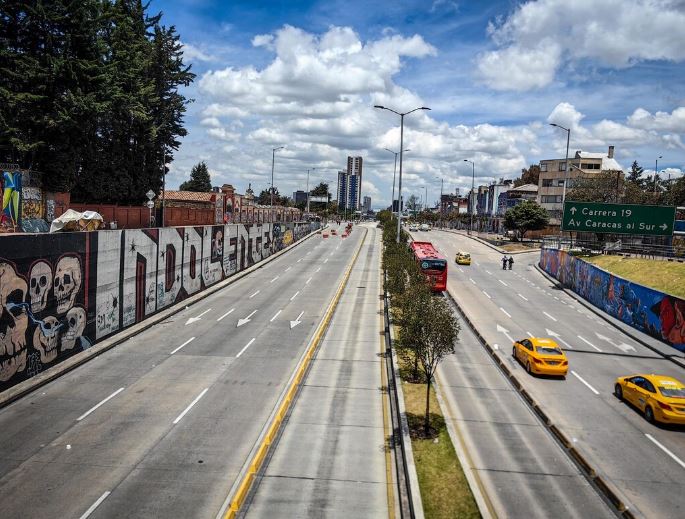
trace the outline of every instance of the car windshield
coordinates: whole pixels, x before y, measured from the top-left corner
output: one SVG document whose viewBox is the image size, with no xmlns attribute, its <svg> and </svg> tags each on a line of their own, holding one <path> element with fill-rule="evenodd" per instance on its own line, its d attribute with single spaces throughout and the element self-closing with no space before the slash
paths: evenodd
<svg viewBox="0 0 685 519">
<path fill-rule="evenodd" d="M 550 347 L 538 346 L 537 348 L 537 352 L 541 354 L 550 355 L 562 355 L 562 351 L 559 349 L 554 347 Z"/>
<path fill-rule="evenodd" d="M 446 269 L 446 260 L 442 259 L 426 259 L 421 261 L 421 269 L 425 271 L 426 270 L 434 270 L 442 272 Z"/>
<path fill-rule="evenodd" d="M 663 396 L 671 398 L 685 398 L 685 388 L 679 388 L 675 386 L 659 386 L 659 389 Z"/>
</svg>

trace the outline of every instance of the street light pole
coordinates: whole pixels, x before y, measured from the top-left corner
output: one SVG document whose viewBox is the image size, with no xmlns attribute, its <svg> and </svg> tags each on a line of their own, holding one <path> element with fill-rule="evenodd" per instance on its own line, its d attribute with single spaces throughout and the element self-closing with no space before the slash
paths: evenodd
<svg viewBox="0 0 685 519">
<path fill-rule="evenodd" d="M 463 159 L 464 161 L 472 164 L 472 187 L 470 195 L 471 202 L 470 215 L 470 225 L 467 234 L 470 235 L 472 231 L 473 227 L 473 216 L 474 210 L 473 203 L 475 184 L 475 162 L 468 159 Z"/>
<path fill-rule="evenodd" d="M 419 107 L 405 113 L 401 113 L 381 105 L 374 105 L 374 108 L 390 111 L 400 116 L 401 122 L 400 154 L 400 162 L 398 186 L 398 198 L 399 202 L 398 205 L 397 232 L 396 241 L 400 244 L 401 222 L 401 201 L 402 177 L 403 155 L 404 148 L 403 147 L 403 126 L 404 116 L 419 110 L 431 110 L 427 107 Z"/>
<path fill-rule="evenodd" d="M 657 187 L 657 183 L 658 163 L 658 159 L 661 159 L 662 157 L 663 156 L 659 156 L 655 161 L 655 165 L 654 184 L 654 193 L 656 193 Z"/>
<path fill-rule="evenodd" d="M 570 128 L 566 128 L 562 126 L 555 123 L 550 123 L 550 125 L 564 130 L 567 132 L 567 136 L 566 155 L 565 162 L 564 181 L 562 195 L 562 222 L 563 222 L 565 202 L 566 193 L 568 181 L 568 174 L 569 170 L 568 159 L 569 152 L 570 134 Z"/>
<path fill-rule="evenodd" d="M 391 214 L 394 212 L 393 207 L 394 209 L 395 191 L 395 181 L 397 166 L 397 157 L 399 153 L 391 150 L 387 148 L 383 148 L 387 151 L 393 154 L 394 154 L 395 164 L 394 162 L 393 180 L 392 189 L 391 210 Z M 405 149 L 404 151 L 410 151 L 409 149 Z M 399 210 L 399 204 L 398 206 L 398 212 Z"/>
<path fill-rule="evenodd" d="M 317 169 L 315 168 L 311 168 L 307 170 L 307 188 L 306 186 L 307 192 L 307 202 L 306 211 L 309 215 L 310 209 L 310 203 L 309 182 L 309 178 L 310 170 L 313 171 Z"/>
<path fill-rule="evenodd" d="M 272 149 L 272 157 L 271 180 L 271 187 L 270 192 L 271 190 L 270 203 L 270 223 L 274 223 L 273 212 L 273 207 L 274 185 L 274 173 L 275 155 L 275 151 L 279 150 L 284 148 L 284 146 L 280 146 Z"/>
</svg>

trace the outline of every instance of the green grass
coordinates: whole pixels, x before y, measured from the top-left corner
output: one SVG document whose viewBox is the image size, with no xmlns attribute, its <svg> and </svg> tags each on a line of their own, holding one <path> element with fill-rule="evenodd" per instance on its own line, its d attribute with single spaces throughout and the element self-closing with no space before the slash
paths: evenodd
<svg viewBox="0 0 685 519">
<path fill-rule="evenodd" d="M 581 258 L 592 263 L 616 275 L 636 283 L 646 286 L 680 297 L 685 298 L 685 263 L 674 262 L 608 255 Z"/>
<path fill-rule="evenodd" d="M 412 437 L 412 446 L 423 504 L 426 519 L 458 518 L 462 519 L 479 518 L 480 514 L 452 444 L 433 388 L 431 388 L 430 403 L 430 422 L 433 433 L 431 438 L 423 438 L 423 424 L 425 405 L 426 385 L 410 383 L 403 380 L 402 384 L 407 415 Z M 407 373 L 402 368 L 400 372 Z"/>
</svg>

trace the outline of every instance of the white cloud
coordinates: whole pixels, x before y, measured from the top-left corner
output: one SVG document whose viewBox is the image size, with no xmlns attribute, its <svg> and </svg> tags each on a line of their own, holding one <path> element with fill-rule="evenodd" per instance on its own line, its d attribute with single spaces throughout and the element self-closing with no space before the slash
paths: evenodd
<svg viewBox="0 0 685 519">
<path fill-rule="evenodd" d="M 200 124 L 203 126 L 211 127 L 216 128 L 221 126 L 221 123 L 218 118 L 214 117 L 206 117 L 201 120 Z"/>
<path fill-rule="evenodd" d="M 186 62 L 191 62 L 195 61 L 206 62 L 213 61 L 214 57 L 204 52 L 197 47 L 191 44 L 186 42 L 182 42 L 183 50 L 183 55 Z"/>
<path fill-rule="evenodd" d="M 673 110 L 671 113 L 658 111 L 653 115 L 649 112 L 641 108 L 636 109 L 628 118 L 628 123 L 633 127 L 651 130 L 670 131 L 678 133 L 685 133 L 685 107 L 681 106 Z"/>
<path fill-rule="evenodd" d="M 237 141 L 241 139 L 241 135 L 242 134 L 228 131 L 224 128 L 210 128 L 207 132 L 207 134 L 219 140 L 231 142 Z"/>
<path fill-rule="evenodd" d="M 685 14 L 683 3 L 666 0 L 552 0 L 527 1 L 516 8 L 513 13 L 502 22 L 490 24 L 488 32 L 497 48 L 481 54 L 477 59 L 478 71 L 482 80 L 493 89 L 522 91 L 549 85 L 567 63 L 572 64 L 586 58 L 604 67 L 625 68 L 645 60 L 664 60 L 679 62 L 685 60 Z"/>
</svg>

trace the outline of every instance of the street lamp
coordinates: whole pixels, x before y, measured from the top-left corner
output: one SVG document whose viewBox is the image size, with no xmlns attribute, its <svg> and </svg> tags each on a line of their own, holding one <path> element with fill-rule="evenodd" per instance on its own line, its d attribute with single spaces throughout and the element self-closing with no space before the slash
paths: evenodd
<svg viewBox="0 0 685 519">
<path fill-rule="evenodd" d="M 403 126 L 404 116 L 419 110 L 431 110 L 427 107 L 419 107 L 407 112 L 401 113 L 381 105 L 374 105 L 374 108 L 390 111 L 400 116 L 401 120 L 400 158 L 400 162 L 398 186 L 398 199 L 401 205 L 402 174 L 403 156 Z M 401 209 L 398 204 L 397 232 L 396 241 L 400 244 L 401 216 Z"/>
<path fill-rule="evenodd" d="M 654 184 L 654 193 L 656 193 L 657 187 L 657 182 L 658 164 L 658 160 L 662 158 L 662 156 L 658 156 L 658 157 L 655 161 L 655 165 Z"/>
<path fill-rule="evenodd" d="M 310 200 L 309 183 L 309 179 L 310 171 L 314 171 L 318 168 L 309 168 L 307 171 L 307 181 L 306 185 L 307 193 L 307 200 L 306 211 L 308 215 L 310 211 Z"/>
<path fill-rule="evenodd" d="M 570 137 L 570 129 L 562 126 L 555 123 L 550 123 L 550 125 L 564 130 L 567 132 L 567 140 L 566 153 L 565 164 L 564 181 L 562 195 L 562 222 L 563 220 L 564 208 L 566 192 L 568 175 L 569 168 L 568 165 L 568 160 Z"/>
<path fill-rule="evenodd" d="M 464 161 L 472 164 L 472 187 L 470 196 L 471 200 L 470 221 L 470 225 L 467 234 L 471 234 L 473 226 L 473 214 L 474 212 L 473 201 L 475 186 L 475 162 L 468 159 L 463 159 Z"/>
<path fill-rule="evenodd" d="M 274 173 L 275 155 L 275 151 L 286 148 L 284 146 L 280 146 L 272 149 L 272 160 L 271 177 L 271 181 L 270 212 L 270 221 L 273 225 L 274 220 L 273 215 L 273 207 L 274 185 Z"/>
<path fill-rule="evenodd" d="M 395 164 L 394 162 L 393 182 L 392 189 L 391 210 L 391 214 L 395 211 L 393 211 L 395 196 L 395 177 L 397 166 L 397 157 L 400 152 L 395 152 L 387 148 L 383 148 L 387 151 L 394 154 Z M 410 151 L 410 149 L 405 149 L 402 151 Z M 398 215 L 399 213 L 399 203 L 398 205 Z"/>
</svg>

